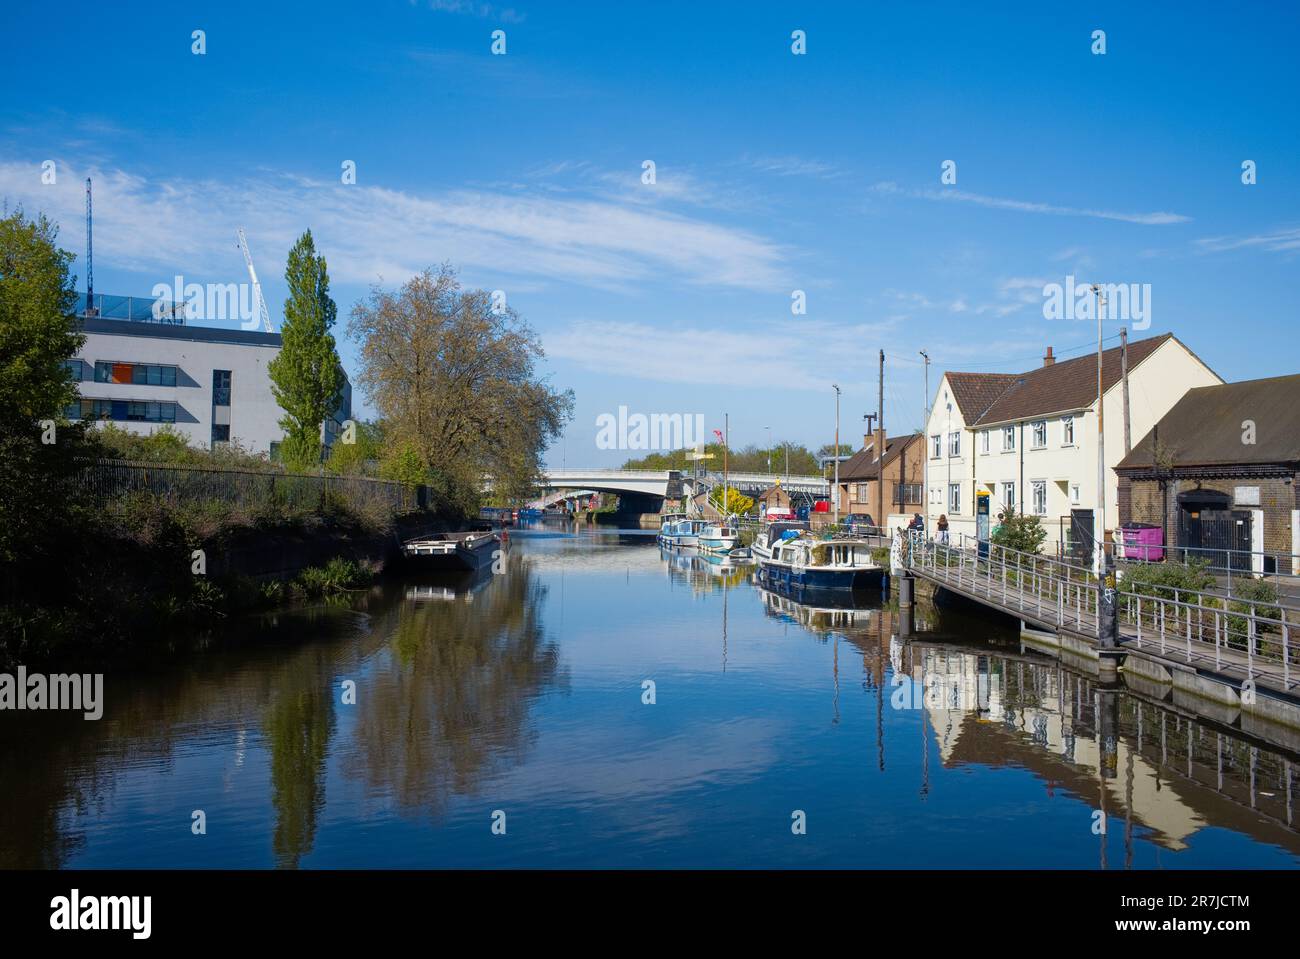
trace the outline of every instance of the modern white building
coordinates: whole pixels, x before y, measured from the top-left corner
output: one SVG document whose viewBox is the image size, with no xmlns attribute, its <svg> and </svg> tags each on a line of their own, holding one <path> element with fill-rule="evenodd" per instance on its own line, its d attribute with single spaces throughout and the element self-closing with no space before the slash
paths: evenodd
<svg viewBox="0 0 1300 959">
<path fill-rule="evenodd" d="M 196 326 L 175 322 L 82 316 L 85 343 L 78 357 L 69 362 L 82 397 L 65 412 L 69 420 L 103 420 L 140 434 L 149 434 L 165 425 L 175 428 L 192 446 L 207 448 L 236 441 L 251 452 L 273 454 L 284 433 L 277 423 L 283 414 L 273 395 L 267 367 L 282 346 L 279 333 Z M 326 422 L 323 439 L 329 446 L 351 413 L 351 387 L 345 376 L 339 404 L 332 420 Z"/>
<path fill-rule="evenodd" d="M 1096 353 L 1056 363 L 1049 346 L 1041 367 L 1021 374 L 947 372 L 939 383 L 926 431 L 927 530 L 935 531 L 940 515 L 947 516 L 951 538 L 976 534 L 976 496 L 982 492 L 989 495 L 990 528 L 996 524 L 996 515 L 1010 505 L 1019 513 L 1038 516 L 1047 529 L 1047 549 L 1064 541 L 1091 540 L 1097 503 L 1098 409 Z M 1129 441 L 1136 444 L 1191 388 L 1220 384 L 1223 380 L 1171 333 L 1129 343 L 1127 348 Z M 1103 380 L 1105 447 L 1105 529 L 1118 526 L 1116 465 L 1126 454 L 1122 347 L 1103 352 Z"/>
</svg>

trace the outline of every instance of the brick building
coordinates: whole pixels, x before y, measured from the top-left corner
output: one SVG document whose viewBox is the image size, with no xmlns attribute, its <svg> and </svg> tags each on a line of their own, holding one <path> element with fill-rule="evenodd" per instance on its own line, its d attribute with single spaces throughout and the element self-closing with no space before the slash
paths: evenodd
<svg viewBox="0 0 1300 959">
<path fill-rule="evenodd" d="M 869 514 L 875 524 L 891 528 L 908 523 L 913 515 L 923 509 L 924 441 L 919 433 L 885 438 L 878 432 L 864 436 L 864 447 L 839 468 L 839 514 Z M 884 449 L 883 464 L 877 449 L 883 439 Z M 883 470 L 883 491 L 880 485 Z"/>
<path fill-rule="evenodd" d="M 1221 567 L 1232 557 L 1232 568 L 1260 573 L 1292 573 L 1300 564 L 1300 497 L 1300 374 L 1191 389 L 1116 466 L 1120 524 L 1143 523 L 1163 528 L 1165 543 L 1180 548 L 1175 558 L 1199 556 Z"/>
</svg>

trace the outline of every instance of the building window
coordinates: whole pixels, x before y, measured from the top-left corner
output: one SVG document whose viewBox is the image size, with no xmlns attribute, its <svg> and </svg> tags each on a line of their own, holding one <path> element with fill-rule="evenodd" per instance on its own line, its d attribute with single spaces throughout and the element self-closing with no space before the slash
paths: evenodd
<svg viewBox="0 0 1300 959">
<path fill-rule="evenodd" d="M 1062 439 L 1063 445 L 1070 446 L 1074 445 L 1074 419 L 1072 416 L 1062 418 Z"/>
<path fill-rule="evenodd" d="M 949 433 L 949 457 L 956 457 L 961 455 L 961 442 L 960 444 L 961 435 L 960 431 L 954 431 Z"/>
<path fill-rule="evenodd" d="M 83 399 L 72 404 L 64 412 L 69 420 L 109 420 L 123 422 L 151 422 L 172 423 L 176 422 L 176 403 L 169 402 L 98 399 Z"/>
<path fill-rule="evenodd" d="M 918 504 L 922 503 L 922 484 L 913 484 L 901 483 L 895 485 L 896 498 L 895 502 L 901 505 Z"/>
<path fill-rule="evenodd" d="M 1071 484 L 1070 489 L 1070 499 L 1072 503 L 1077 504 L 1081 502 L 1081 488 L 1079 484 Z"/>
<path fill-rule="evenodd" d="M 1003 482 L 1002 489 L 1003 494 L 1002 498 L 1004 507 L 1015 508 L 1016 504 L 1016 484 L 1013 482 Z"/>
<path fill-rule="evenodd" d="M 1031 483 L 1032 497 L 1032 507 L 1034 514 L 1041 516 L 1047 515 L 1047 485 L 1046 481 L 1034 481 Z"/>
<path fill-rule="evenodd" d="M 73 382 L 81 382 L 84 378 L 84 364 L 82 360 L 78 359 L 71 359 L 63 361 L 63 365 L 70 371 Z"/>
<path fill-rule="evenodd" d="M 854 498 L 856 502 L 864 503 L 867 501 L 868 493 L 868 484 L 862 483 L 854 484 Z"/>
<path fill-rule="evenodd" d="M 95 366 L 95 381 L 103 383 L 176 387 L 177 379 L 177 370 L 175 366 L 123 363 L 96 361 Z"/>
<path fill-rule="evenodd" d="M 1007 426 L 1003 428 L 1002 448 L 1004 452 L 1009 451 L 1014 451 L 1016 447 L 1016 439 L 1014 426 Z"/>
<path fill-rule="evenodd" d="M 1047 444 L 1047 425 L 1046 421 L 1037 421 L 1032 424 L 1032 448 L 1039 449 L 1045 448 Z"/>
<path fill-rule="evenodd" d="M 228 442 L 230 438 L 230 428 L 229 424 L 212 424 L 212 443 Z"/>
<path fill-rule="evenodd" d="M 231 371 L 221 370 L 213 370 L 213 406 L 231 406 Z"/>
<path fill-rule="evenodd" d="M 988 454 L 990 451 L 990 432 L 987 430 L 982 430 L 979 435 L 979 452 L 982 454 Z"/>
<path fill-rule="evenodd" d="M 961 485 L 958 483 L 949 484 L 948 507 L 949 513 L 955 514 L 959 514 L 961 509 Z"/>
<path fill-rule="evenodd" d="M 931 454 L 932 458 L 937 459 L 941 457 L 941 437 L 938 433 L 931 436 L 931 445 L 932 449 Z"/>
</svg>

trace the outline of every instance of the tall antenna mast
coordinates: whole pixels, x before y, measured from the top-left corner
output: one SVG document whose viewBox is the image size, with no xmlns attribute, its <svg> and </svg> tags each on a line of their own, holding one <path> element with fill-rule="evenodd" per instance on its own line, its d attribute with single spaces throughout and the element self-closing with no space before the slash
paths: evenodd
<svg viewBox="0 0 1300 959">
<path fill-rule="evenodd" d="M 252 284 L 255 297 L 260 314 L 261 324 L 264 332 L 273 332 L 266 306 L 255 270 L 244 231 L 241 226 L 238 230 L 239 244 L 245 260 Z"/>
<path fill-rule="evenodd" d="M 93 242 L 92 219 L 92 191 L 91 180 L 88 176 L 86 180 L 86 240 L 87 274 L 86 315 L 93 315 Z"/>
</svg>

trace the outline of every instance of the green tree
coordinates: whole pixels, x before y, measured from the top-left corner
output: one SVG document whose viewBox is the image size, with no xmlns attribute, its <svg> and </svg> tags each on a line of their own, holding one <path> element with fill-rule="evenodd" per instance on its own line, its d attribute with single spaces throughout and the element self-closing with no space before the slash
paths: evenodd
<svg viewBox="0 0 1300 959">
<path fill-rule="evenodd" d="M 711 504 L 725 514 L 747 515 L 754 506 L 754 500 L 732 487 L 726 487 L 724 501 L 724 491 L 722 487 L 715 487 L 710 493 L 709 499 Z"/>
<path fill-rule="evenodd" d="M 450 265 L 416 274 L 394 293 L 375 287 L 367 300 L 353 307 L 348 332 L 361 340 L 361 387 L 382 416 L 391 446 L 407 460 L 413 452 L 430 477 L 428 481 L 444 501 L 468 512 L 477 510 L 484 479 L 489 477 L 498 497 L 521 497 L 536 481 L 541 469 L 541 454 L 558 435 L 572 411 L 572 392 L 557 392 L 535 374 L 535 364 L 544 355 L 538 338 L 513 309 L 497 304 L 488 292 L 462 288 Z"/>
<path fill-rule="evenodd" d="M 68 270 L 74 256 L 56 246 L 58 229 L 43 216 L 31 221 L 20 210 L 0 220 L 0 434 L 31 436 L 39 419 L 58 419 L 79 393 L 65 361 L 73 357 L 85 341 L 74 313 L 76 297 Z"/>
<path fill-rule="evenodd" d="M 289 252 L 285 275 L 290 292 L 285 304 L 281 351 L 267 366 L 273 393 L 284 414 L 278 423 L 287 435 L 281 446 L 281 457 L 292 468 L 313 467 L 320 463 L 322 426 L 337 404 L 343 376 L 332 332 L 338 309 L 329 294 L 329 279 L 325 258 L 317 253 L 309 229 L 298 240 Z"/>
</svg>

